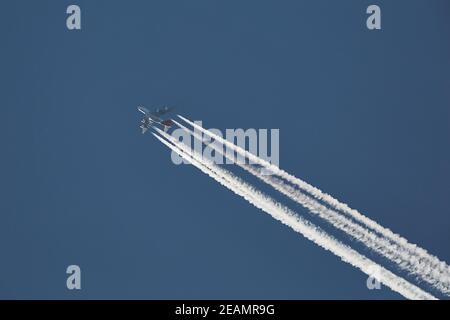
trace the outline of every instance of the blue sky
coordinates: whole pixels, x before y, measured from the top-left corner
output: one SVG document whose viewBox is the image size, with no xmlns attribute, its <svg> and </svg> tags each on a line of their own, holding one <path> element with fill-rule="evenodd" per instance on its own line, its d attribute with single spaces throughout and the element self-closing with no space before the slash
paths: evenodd
<svg viewBox="0 0 450 320">
<path fill-rule="evenodd" d="M 368 31 L 365 26 L 367 1 L 95 1 L 3 1 L 0 22 L 1 143 L 3 148 L 1 160 L 0 298 L 121 298 L 155 299 L 164 298 L 365 299 L 402 298 L 387 288 L 375 292 L 366 288 L 366 276 L 245 202 L 192 167 L 172 165 L 169 152 L 151 136 L 139 133 L 136 105 L 170 104 L 181 114 L 215 128 L 280 128 L 280 166 L 341 200 L 446 261 L 450 261 L 449 172 L 450 102 L 450 26 L 448 1 L 375 1 L 382 8 L 382 31 Z M 82 9 L 82 31 L 68 31 L 65 22 L 67 5 L 77 3 Z M 66 290 L 66 266 L 77 263 L 82 269 L 82 291 Z M 300 208 L 294 208 L 302 215 L 309 216 Z"/>
</svg>

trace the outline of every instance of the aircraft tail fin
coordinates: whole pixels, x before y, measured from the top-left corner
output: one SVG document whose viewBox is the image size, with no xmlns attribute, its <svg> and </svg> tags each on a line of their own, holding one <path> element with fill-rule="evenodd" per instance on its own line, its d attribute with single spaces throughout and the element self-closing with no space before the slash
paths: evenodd
<svg viewBox="0 0 450 320">
<path fill-rule="evenodd" d="M 142 130 L 142 134 L 146 134 L 144 133 L 149 129 L 145 126 L 140 126 L 141 130 Z"/>
</svg>

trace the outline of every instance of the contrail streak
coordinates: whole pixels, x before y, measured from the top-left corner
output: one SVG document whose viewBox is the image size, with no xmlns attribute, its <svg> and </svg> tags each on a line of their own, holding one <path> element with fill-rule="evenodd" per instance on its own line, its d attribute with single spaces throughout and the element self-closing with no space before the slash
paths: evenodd
<svg viewBox="0 0 450 320">
<path fill-rule="evenodd" d="M 402 269 L 419 277 L 427 282 L 437 289 L 445 293 L 450 292 L 449 288 L 443 281 L 443 276 L 436 280 L 436 275 L 432 276 L 424 264 L 420 264 L 419 259 L 403 247 L 394 244 L 388 239 L 379 235 L 360 225 L 338 212 L 329 208 L 285 182 L 284 180 L 262 174 L 259 170 L 250 165 L 237 162 L 237 165 L 241 167 L 286 196 L 300 204 L 314 214 L 327 221 L 335 227 L 345 232 L 350 236 L 359 241 L 369 248 L 385 257 Z M 178 126 L 198 140 L 205 142 L 199 133 L 191 130 L 174 120 L 173 120 Z M 209 146 L 219 153 L 231 160 L 230 155 L 224 152 L 222 148 L 211 142 Z"/>
<path fill-rule="evenodd" d="M 265 160 L 260 158 L 206 129 L 180 115 L 177 116 L 201 132 L 218 141 L 227 147 L 244 157 L 249 159 L 253 163 L 261 165 L 276 175 L 284 179 L 288 182 L 298 187 L 303 191 L 309 194 L 318 200 L 322 201 L 335 209 L 340 211 L 394 242 L 399 246 L 405 248 L 415 255 L 420 257 L 420 263 L 427 266 L 431 273 L 435 274 L 444 275 L 445 279 L 444 282 L 449 283 L 450 275 L 450 267 L 445 262 L 430 254 L 424 249 L 416 245 L 409 242 L 403 237 L 380 225 L 376 222 L 360 213 L 359 211 L 349 208 L 347 204 L 340 202 L 330 195 L 323 192 L 319 189 L 292 175 Z"/>
<path fill-rule="evenodd" d="M 378 276 L 380 281 L 393 290 L 410 299 L 436 299 L 436 298 L 402 278 L 396 275 L 362 255 L 350 247 L 346 246 L 311 223 L 297 215 L 293 211 L 274 200 L 240 179 L 228 171 L 219 167 L 211 162 L 204 160 L 195 150 L 191 155 L 191 150 L 182 143 L 160 130 L 156 128 L 155 129 L 161 136 L 154 134 L 155 137 L 168 147 L 209 176 L 236 194 L 246 199 L 249 203 L 271 215 L 275 219 L 290 227 L 294 230 L 313 242 L 336 255 L 346 262 L 359 269 L 371 277 L 375 265 L 378 269 Z M 164 140 L 163 137 L 169 141 Z"/>
</svg>

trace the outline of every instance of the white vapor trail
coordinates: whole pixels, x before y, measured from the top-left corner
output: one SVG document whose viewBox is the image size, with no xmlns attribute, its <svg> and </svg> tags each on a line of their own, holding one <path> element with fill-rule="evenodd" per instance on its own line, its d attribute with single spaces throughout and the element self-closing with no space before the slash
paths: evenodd
<svg viewBox="0 0 450 320">
<path fill-rule="evenodd" d="M 401 247 L 409 251 L 411 255 L 418 258 L 411 258 L 419 267 L 424 269 L 428 275 L 423 277 L 435 277 L 436 283 L 440 282 L 446 285 L 447 289 L 440 290 L 449 295 L 450 273 L 450 266 L 429 253 L 424 249 L 410 242 L 401 236 L 382 226 L 373 220 L 365 216 L 358 211 L 350 208 L 347 204 L 341 202 L 317 188 L 281 169 L 265 160 L 260 158 L 225 139 L 204 128 L 180 115 L 177 116 L 201 132 L 216 140 L 245 158 L 247 158 L 252 162 L 262 166 L 281 178 L 294 185 L 318 200 L 322 201 L 331 207 L 342 212 L 362 224 L 392 241 L 399 247 Z"/>
<path fill-rule="evenodd" d="M 263 174 L 257 169 L 250 165 L 238 162 L 236 164 L 286 196 L 300 204 L 314 214 L 327 221 L 335 227 L 345 232 L 350 236 L 364 244 L 364 245 L 385 257 L 402 269 L 419 277 L 427 282 L 437 289 L 443 292 L 449 292 L 449 287 L 444 283 L 431 276 L 429 270 L 424 269 L 427 265 L 418 264 L 419 260 L 404 248 L 394 244 L 388 239 L 379 235 L 360 225 L 338 212 L 325 206 L 318 201 L 295 188 L 281 179 Z M 200 141 L 204 142 L 203 137 L 197 132 L 191 130 L 174 120 L 175 124 Z M 213 143 L 208 145 L 219 153 L 231 160 L 230 155 L 224 152 L 223 148 Z"/>
<path fill-rule="evenodd" d="M 359 269 L 368 275 L 372 275 L 374 266 L 378 269 L 378 276 L 380 281 L 393 290 L 410 299 L 436 299 L 435 297 L 372 261 L 351 248 L 343 244 L 314 225 L 296 214 L 290 209 L 275 201 L 269 196 L 264 194 L 228 171 L 202 158 L 202 156 L 185 145 L 159 129 L 155 128 L 159 135 L 153 133 L 156 138 L 168 147 L 206 174 L 236 194 L 242 197 L 253 205 L 269 214 L 277 220 L 290 227 L 294 230 L 313 242 L 336 255 L 346 262 Z"/>
</svg>

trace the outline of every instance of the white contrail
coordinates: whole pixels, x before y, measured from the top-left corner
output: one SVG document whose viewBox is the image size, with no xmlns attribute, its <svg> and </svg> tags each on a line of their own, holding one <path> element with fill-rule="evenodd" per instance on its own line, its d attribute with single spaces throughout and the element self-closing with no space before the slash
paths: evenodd
<svg viewBox="0 0 450 320">
<path fill-rule="evenodd" d="M 436 275 L 432 275 L 426 264 L 420 263 L 419 258 L 415 256 L 403 247 L 392 243 L 389 239 L 382 237 L 366 228 L 354 222 L 345 216 L 329 208 L 280 179 L 262 174 L 259 170 L 249 165 L 237 162 L 238 165 L 271 186 L 278 191 L 282 193 L 303 206 L 312 213 L 317 215 L 330 223 L 335 227 L 345 232 L 352 237 L 361 242 L 369 248 L 382 255 L 386 258 L 395 263 L 402 269 L 419 277 L 427 282 L 437 289 L 445 293 L 450 293 L 449 287 L 443 276 Z M 191 130 L 174 120 L 174 123 L 198 140 L 205 142 L 199 133 Z M 211 142 L 209 146 L 222 155 L 231 160 L 230 155 L 224 152 L 222 148 Z"/>
<path fill-rule="evenodd" d="M 297 215 L 291 210 L 261 192 L 243 181 L 229 172 L 204 159 L 196 151 L 191 154 L 191 150 L 182 143 L 160 130 L 155 128 L 159 134 L 168 140 L 167 141 L 155 134 L 154 134 L 161 142 L 174 151 L 179 154 L 189 162 L 224 186 L 245 199 L 250 203 L 301 234 L 318 245 L 340 257 L 342 260 L 358 268 L 369 276 L 373 275 L 374 266 L 378 270 L 377 275 L 380 281 L 393 290 L 410 299 L 436 299 L 435 297 L 426 292 L 360 254 L 353 249 L 343 244 L 314 225 Z"/>
<path fill-rule="evenodd" d="M 393 244 L 389 239 L 385 238 L 354 222 L 350 219 L 336 211 L 329 208 L 280 179 L 262 174 L 259 170 L 250 165 L 237 162 L 236 164 L 272 187 L 290 198 L 300 204 L 314 214 L 327 221 L 335 227 L 345 232 L 350 236 L 359 241 L 369 248 L 385 257 L 402 269 L 419 277 L 427 282 L 437 289 L 445 293 L 450 292 L 449 287 L 430 274 L 429 270 L 424 269 L 426 266 L 419 263 L 418 259 L 415 259 L 413 255 L 404 248 Z M 172 121 L 177 125 L 195 138 L 205 143 L 202 136 L 197 132 L 191 130 L 174 120 Z M 211 142 L 209 146 L 222 155 L 231 160 L 230 155 L 225 153 L 222 148 Z"/>
<path fill-rule="evenodd" d="M 180 115 L 177 115 L 184 121 L 203 133 L 216 140 L 245 158 L 247 158 L 253 163 L 258 164 L 266 168 L 274 174 L 282 178 L 288 182 L 299 187 L 302 191 L 306 192 L 315 198 L 344 213 L 362 224 L 392 241 L 398 246 L 406 249 L 415 257 L 411 259 L 417 264 L 417 268 L 426 270 L 424 278 L 430 277 L 435 278 L 436 283 L 439 282 L 445 285 L 447 289 L 440 290 L 448 294 L 448 286 L 450 282 L 450 267 L 445 262 L 440 260 L 415 244 L 410 243 L 404 238 L 388 229 L 383 227 L 376 222 L 358 212 L 357 210 L 349 208 L 346 204 L 340 202 L 336 199 L 296 177 L 288 173 L 263 159 L 260 158 L 206 129 Z"/>
</svg>

